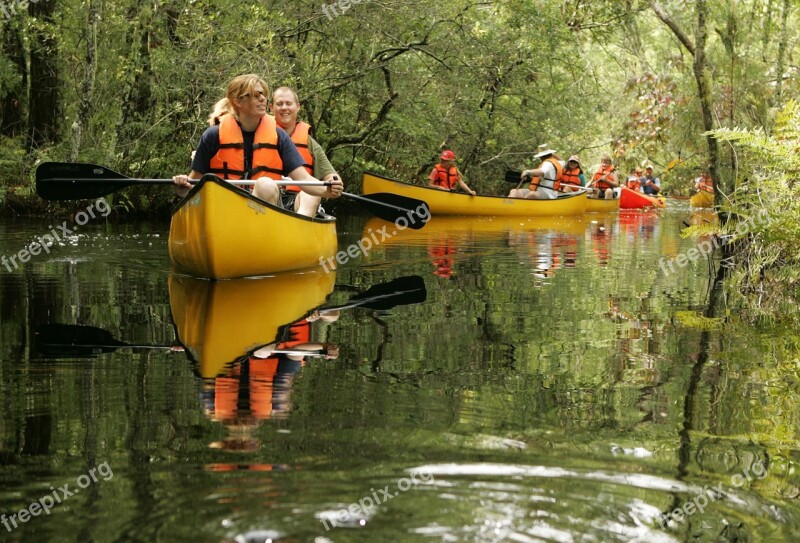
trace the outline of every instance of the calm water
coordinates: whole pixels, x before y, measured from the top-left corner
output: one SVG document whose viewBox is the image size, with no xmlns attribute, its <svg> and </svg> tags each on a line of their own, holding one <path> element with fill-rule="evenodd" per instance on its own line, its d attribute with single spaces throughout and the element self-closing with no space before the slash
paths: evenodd
<svg viewBox="0 0 800 543">
<path fill-rule="evenodd" d="M 708 263 L 702 259 L 683 267 L 668 264 L 698 242 L 678 237 L 683 221 L 700 220 L 679 204 L 667 211 L 544 221 L 435 218 L 424 230 L 401 232 L 331 274 L 317 273 L 211 284 L 169 275 L 166 224 L 107 225 L 95 220 L 12 272 L 0 267 L 0 410 L 0 541 L 228 542 L 473 541 L 795 541 L 800 539 L 797 348 L 791 331 L 753 329 L 734 311 L 706 313 L 710 294 Z M 49 230 L 52 221 L 0 222 L 0 254 L 10 255 Z M 359 293 L 382 293 L 387 281 L 421 276 L 426 290 L 364 304 Z M 340 249 L 381 229 L 385 224 L 353 216 L 340 221 Z M 325 346 L 328 356 L 248 355 L 260 347 L 290 349 Z M 355 307 L 312 313 L 313 309 L 357 303 Z"/>
</svg>

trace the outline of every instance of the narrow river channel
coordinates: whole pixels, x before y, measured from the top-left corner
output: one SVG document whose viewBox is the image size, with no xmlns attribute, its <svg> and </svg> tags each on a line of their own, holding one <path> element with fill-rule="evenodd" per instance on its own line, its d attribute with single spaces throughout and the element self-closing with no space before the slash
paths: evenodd
<svg viewBox="0 0 800 543">
<path fill-rule="evenodd" d="M 387 223 L 361 216 L 344 217 L 339 223 L 340 250 L 367 238 L 377 241 L 333 270 L 212 284 L 170 274 L 167 253 L 167 222 L 110 225 L 93 219 L 29 260 L 0 268 L 0 514 L 0 541 L 192 542 L 343 542 L 798 541 L 800 526 L 797 431 L 800 385 L 794 336 L 769 327 L 753 328 L 748 317 L 734 311 L 706 312 L 712 293 L 710 262 L 695 250 L 702 240 L 679 237 L 684 224 L 712 220 L 673 200 L 667 210 L 546 220 L 436 217 L 422 230 L 381 230 Z M 44 220 L 0 220 L 0 253 L 9 257 L 56 226 Z M 300 346 L 313 346 L 312 356 L 271 352 Z"/>
</svg>

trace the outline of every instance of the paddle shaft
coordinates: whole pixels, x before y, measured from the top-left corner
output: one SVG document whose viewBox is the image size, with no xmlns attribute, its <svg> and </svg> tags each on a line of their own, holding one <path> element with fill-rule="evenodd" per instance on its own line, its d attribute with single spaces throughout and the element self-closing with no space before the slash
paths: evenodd
<svg viewBox="0 0 800 543">
<path fill-rule="evenodd" d="M 123 348 L 144 349 L 165 350 L 175 352 L 182 352 L 182 349 L 177 349 L 173 346 L 161 345 L 110 344 L 106 345 L 102 344 L 92 344 L 58 343 L 44 342 L 43 344 L 49 347 L 100 349 L 119 349 Z M 274 354 L 297 355 L 309 356 L 314 355 L 320 355 L 325 354 L 325 349 L 297 350 L 285 350 L 277 349 L 270 352 Z"/>
<path fill-rule="evenodd" d="M 47 178 L 47 182 L 62 183 L 99 183 L 108 184 L 112 180 L 100 178 L 78 178 L 70 177 L 68 178 Z M 296 181 L 288 178 L 274 181 L 278 186 L 287 186 L 291 185 L 298 186 L 331 186 L 332 182 L 314 181 Z M 151 179 L 125 178 L 124 182 L 128 184 L 172 185 L 176 183 L 171 179 Z M 228 183 L 239 186 L 247 186 L 256 184 L 256 180 L 226 180 Z M 190 181 L 199 181 L 199 179 L 190 179 Z"/>
<path fill-rule="evenodd" d="M 505 181 L 518 183 L 516 188 L 519 189 L 524 182 L 530 178 L 530 176 L 522 177 L 522 172 L 507 171 L 505 175 Z M 573 187 L 579 190 L 568 191 L 563 189 L 566 187 L 572 187 L 573 185 L 569 184 L 569 185 L 562 184 L 560 189 L 551 189 L 548 187 L 541 187 L 563 193 L 577 193 L 589 191 L 588 187 L 575 186 Z"/>
</svg>

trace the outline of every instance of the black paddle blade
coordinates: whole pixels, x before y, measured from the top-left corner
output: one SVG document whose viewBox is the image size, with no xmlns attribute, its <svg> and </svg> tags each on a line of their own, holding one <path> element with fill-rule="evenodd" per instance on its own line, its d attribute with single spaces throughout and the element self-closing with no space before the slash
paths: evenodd
<svg viewBox="0 0 800 543">
<path fill-rule="evenodd" d="M 401 277 L 388 282 L 375 285 L 364 292 L 351 298 L 347 306 L 357 305 L 368 309 L 379 310 L 387 310 L 399 305 L 408 305 L 425 302 L 427 295 L 424 279 L 419 275 Z"/>
<path fill-rule="evenodd" d="M 511 170 L 505 172 L 505 176 L 504 178 L 506 182 L 513 183 L 519 183 L 523 181 L 521 177 L 521 172 L 517 171 L 509 171 Z M 530 178 L 526 177 L 526 181 Z"/>
<path fill-rule="evenodd" d="M 423 228 L 431 216 L 430 209 L 427 203 L 421 200 L 390 193 L 378 193 L 361 196 L 347 193 L 343 193 L 344 196 L 362 204 L 374 215 L 386 221 L 395 223 L 416 230 Z"/>
<path fill-rule="evenodd" d="M 107 195 L 115 191 L 136 183 L 125 176 L 107 168 L 93 164 L 79 163 L 45 162 L 38 166 L 36 172 L 36 190 L 38 195 L 45 200 L 65 200 L 92 199 Z"/>
<path fill-rule="evenodd" d="M 47 358 L 72 357 L 90 357 L 110 352 L 128 345 L 118 341 L 106 330 L 90 326 L 59 324 L 43 324 L 36 329 L 34 342 L 38 353 Z"/>
</svg>

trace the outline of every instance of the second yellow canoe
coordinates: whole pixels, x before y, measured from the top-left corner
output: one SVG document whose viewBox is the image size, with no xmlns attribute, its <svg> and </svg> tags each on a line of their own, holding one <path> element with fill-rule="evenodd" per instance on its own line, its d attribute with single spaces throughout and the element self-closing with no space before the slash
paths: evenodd
<svg viewBox="0 0 800 543">
<path fill-rule="evenodd" d="M 532 217 L 555 216 L 570 216 L 581 215 L 586 211 L 587 201 L 586 193 L 562 196 L 555 200 L 534 200 L 496 196 L 471 196 L 467 194 L 451 192 L 394 180 L 369 173 L 364 173 L 362 188 L 364 195 L 379 193 L 393 193 L 427 202 L 433 215 L 503 216 L 525 216 Z"/>
</svg>

